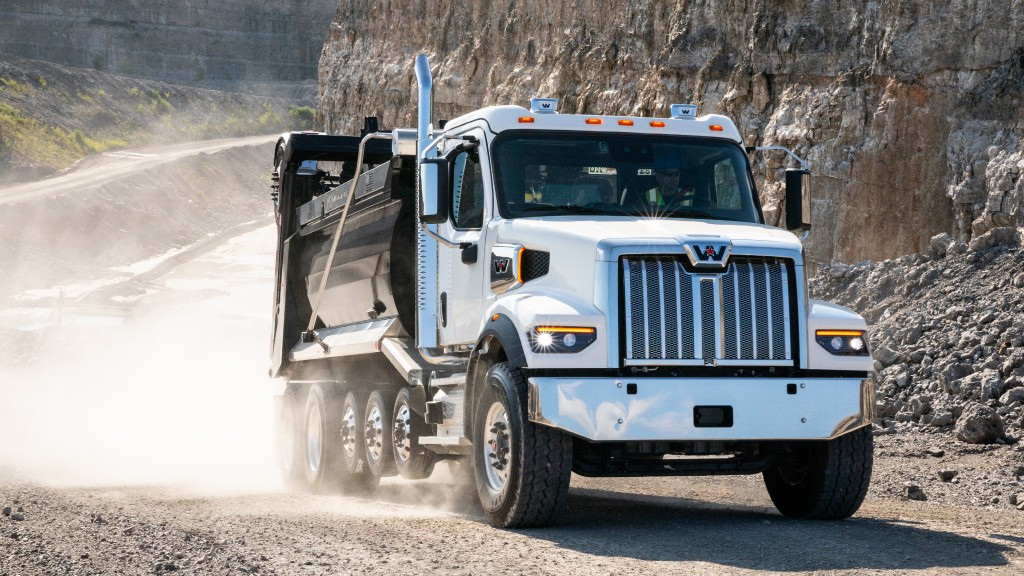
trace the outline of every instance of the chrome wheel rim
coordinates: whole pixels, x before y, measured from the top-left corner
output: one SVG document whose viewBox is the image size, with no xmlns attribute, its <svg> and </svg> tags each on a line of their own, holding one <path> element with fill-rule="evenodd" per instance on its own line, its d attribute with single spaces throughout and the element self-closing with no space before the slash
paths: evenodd
<svg viewBox="0 0 1024 576">
<path fill-rule="evenodd" d="M 375 462 L 379 461 L 382 455 L 383 450 L 383 421 L 381 408 L 375 404 L 367 413 L 365 425 L 365 440 L 367 451 L 367 458 Z"/>
<path fill-rule="evenodd" d="M 411 414 L 408 404 L 402 404 L 396 412 L 393 424 L 393 441 L 395 449 L 396 458 L 403 463 L 407 462 L 411 456 Z"/>
<path fill-rule="evenodd" d="M 503 405 L 499 402 L 494 402 L 488 410 L 485 422 L 486 428 L 483 445 L 483 459 L 486 478 L 489 488 L 496 492 L 501 492 L 506 486 L 509 475 L 511 448 L 511 439 L 509 434 L 508 415 Z"/>
<path fill-rule="evenodd" d="M 321 447 L 322 443 L 321 430 L 321 415 L 319 406 L 315 403 L 310 410 L 307 421 L 306 439 L 307 457 L 308 465 L 311 471 L 315 472 L 319 470 L 321 457 Z"/>
<path fill-rule="evenodd" d="M 354 460 L 356 456 L 356 443 L 357 421 L 355 409 L 352 405 L 346 405 L 343 416 L 342 421 L 341 431 L 340 431 L 343 449 L 346 456 L 349 460 Z"/>
</svg>

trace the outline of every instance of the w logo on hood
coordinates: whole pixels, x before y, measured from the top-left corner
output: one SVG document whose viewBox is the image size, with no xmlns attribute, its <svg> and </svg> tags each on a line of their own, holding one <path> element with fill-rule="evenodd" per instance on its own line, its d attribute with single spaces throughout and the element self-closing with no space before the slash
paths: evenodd
<svg viewBox="0 0 1024 576">
<path fill-rule="evenodd" d="M 688 242 L 684 244 L 684 248 L 687 255 L 692 266 L 702 268 L 723 268 L 727 265 L 732 246 L 730 241 L 723 242 L 719 240 L 710 242 Z"/>
</svg>

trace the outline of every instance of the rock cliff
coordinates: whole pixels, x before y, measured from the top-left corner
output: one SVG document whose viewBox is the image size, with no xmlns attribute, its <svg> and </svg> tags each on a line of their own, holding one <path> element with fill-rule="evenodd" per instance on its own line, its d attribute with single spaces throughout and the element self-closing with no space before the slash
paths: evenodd
<svg viewBox="0 0 1024 576">
<path fill-rule="evenodd" d="M 378 114 L 388 126 L 414 126 L 415 106 L 414 55 L 423 51 L 432 58 L 436 118 L 449 118 L 483 105 L 527 102 L 533 96 L 556 96 L 565 112 L 666 115 L 672 102 L 696 102 L 703 112 L 720 111 L 735 117 L 748 145 L 783 143 L 810 161 L 814 175 L 815 227 L 807 244 L 808 258 L 814 262 L 879 260 L 926 249 L 930 236 L 943 231 L 964 242 L 997 226 L 1024 226 L 1024 1 L 953 0 L 940 5 L 922 0 L 755 0 L 597 1 L 484 0 L 468 3 L 445 0 L 345 0 L 329 30 L 320 61 L 319 127 L 335 133 L 357 130 L 363 115 Z M 760 192 L 770 218 L 780 216 L 783 157 L 755 159 Z"/>
<path fill-rule="evenodd" d="M 0 35 L 0 52 L 82 68 L 93 68 L 123 75 L 153 78 L 172 83 L 200 85 L 207 88 L 230 89 L 272 82 L 291 82 L 314 79 L 324 36 L 338 5 L 338 0 L 278 0 L 274 1 L 210 0 L 3 0 L 4 27 Z"/>
</svg>

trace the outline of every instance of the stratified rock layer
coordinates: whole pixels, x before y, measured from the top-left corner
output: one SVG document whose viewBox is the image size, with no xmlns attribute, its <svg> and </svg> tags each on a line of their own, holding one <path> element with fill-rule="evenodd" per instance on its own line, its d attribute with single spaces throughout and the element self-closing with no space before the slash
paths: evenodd
<svg viewBox="0 0 1024 576">
<path fill-rule="evenodd" d="M 327 36 L 320 64 L 320 127 L 332 132 L 354 132 L 365 115 L 380 115 L 388 126 L 414 126 L 416 92 L 412 63 L 417 52 L 429 54 L 434 75 L 436 118 L 450 118 L 487 104 L 525 103 L 535 95 L 560 97 L 562 111 L 666 116 L 672 102 L 698 102 L 703 112 L 720 111 L 735 118 L 748 144 L 784 144 L 810 161 L 814 173 L 815 227 L 807 243 L 807 256 L 813 262 L 877 260 L 925 250 L 932 235 L 945 231 L 964 243 L 994 227 L 1024 225 L 1024 151 L 1024 1 L 953 0 L 940 6 L 923 0 L 765 2 L 741 0 L 675 2 L 578 0 L 556 3 L 535 0 L 462 2 L 414 0 L 407 2 L 356 0 L 344 2 Z M 758 160 L 755 175 L 770 219 L 781 215 L 783 156 Z"/>
<path fill-rule="evenodd" d="M 273 1 L 209 0 L 4 0 L 2 10 L 5 22 L 0 37 L 0 51 L 35 59 L 182 84 L 196 84 L 208 87 L 231 88 L 240 83 L 257 82 L 299 81 L 314 78 L 324 35 L 337 8 L 339 0 L 277 0 Z"/>
</svg>

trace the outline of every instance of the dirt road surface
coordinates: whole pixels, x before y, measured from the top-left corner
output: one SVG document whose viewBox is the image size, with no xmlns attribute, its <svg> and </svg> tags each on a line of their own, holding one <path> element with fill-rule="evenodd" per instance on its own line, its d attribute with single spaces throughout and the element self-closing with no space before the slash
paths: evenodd
<svg viewBox="0 0 1024 576">
<path fill-rule="evenodd" d="M 7 310 L 0 318 L 45 336 L 33 338 L 34 359 L 0 367 L 0 509 L 0 575 L 101 574 L 581 574 L 1024 574 L 1024 515 L 1012 509 L 904 500 L 874 488 L 857 516 L 841 523 L 784 520 L 773 508 L 758 476 L 718 478 L 590 479 L 574 476 L 568 511 L 554 527 L 524 531 L 491 529 L 477 507 L 472 492 L 460 487 L 442 464 L 428 482 L 385 481 L 373 498 L 286 493 L 270 464 L 272 451 L 270 387 L 266 381 L 273 232 L 270 225 L 217 243 L 205 243 L 168 261 L 139 265 L 136 279 L 100 288 L 74 306 Z M 920 459 L 881 455 L 876 468 L 878 479 L 896 478 Z"/>
<path fill-rule="evenodd" d="M 111 180 L 198 154 L 209 154 L 232 148 L 265 144 L 270 145 L 277 139 L 278 135 L 262 135 L 243 138 L 232 138 L 133 148 L 129 150 L 113 151 L 87 158 L 65 173 L 46 180 L 42 183 L 35 181 L 5 186 L 0 186 L 0 206 L 11 203 L 57 195 L 77 190 L 101 185 Z"/>
</svg>

